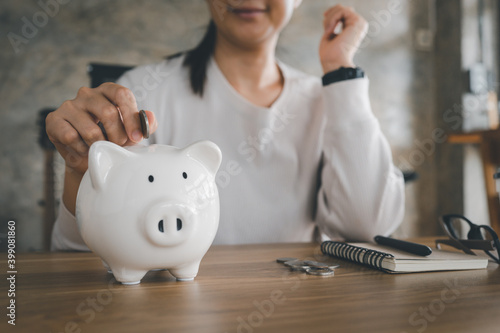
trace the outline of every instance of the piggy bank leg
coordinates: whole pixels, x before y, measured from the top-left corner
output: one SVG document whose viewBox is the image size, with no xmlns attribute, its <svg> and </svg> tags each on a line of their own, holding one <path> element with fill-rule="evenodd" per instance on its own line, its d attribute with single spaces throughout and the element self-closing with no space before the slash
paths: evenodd
<svg viewBox="0 0 500 333">
<path fill-rule="evenodd" d="M 108 273 L 112 273 L 112 271 L 109 265 L 103 260 L 102 261 L 103 265 L 106 269 Z"/>
<path fill-rule="evenodd" d="M 120 282 L 125 285 L 130 285 L 139 284 L 141 280 L 147 272 L 147 270 L 136 270 L 123 267 L 111 267 L 112 272 L 116 280 Z"/>
<path fill-rule="evenodd" d="M 190 264 L 185 266 L 173 268 L 174 269 L 169 269 L 169 272 L 179 281 L 190 281 L 194 279 L 198 273 L 200 262 L 195 262 L 197 263 Z"/>
</svg>

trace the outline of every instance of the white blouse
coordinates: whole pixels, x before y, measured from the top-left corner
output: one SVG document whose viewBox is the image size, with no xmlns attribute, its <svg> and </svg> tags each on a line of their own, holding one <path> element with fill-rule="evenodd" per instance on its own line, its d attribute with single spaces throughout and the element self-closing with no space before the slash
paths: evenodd
<svg viewBox="0 0 500 333">
<path fill-rule="evenodd" d="M 278 62 L 284 77 L 284 87 L 278 99 L 268 108 L 254 105 L 239 94 L 228 82 L 212 58 L 207 68 L 207 78 L 203 98 L 193 94 L 190 85 L 188 71 L 182 64 L 184 56 L 156 64 L 138 67 L 124 74 L 118 83 L 131 89 L 135 94 L 139 108 L 154 111 L 160 125 L 149 142 L 183 147 L 199 140 L 211 140 L 221 148 L 223 159 L 216 180 L 219 191 L 221 207 L 220 222 L 215 244 L 228 244 L 283 242 L 305 242 L 319 239 L 320 234 L 329 238 L 365 241 L 372 240 L 375 234 L 387 235 L 392 233 L 402 221 L 404 213 L 404 182 L 401 172 L 393 166 L 390 148 L 371 109 L 368 94 L 368 78 L 353 79 L 322 86 L 320 78 L 308 75 Z M 80 237 L 75 219 L 62 204 L 53 232 L 52 245 L 53 250 L 69 249 L 88 250 Z"/>
</svg>

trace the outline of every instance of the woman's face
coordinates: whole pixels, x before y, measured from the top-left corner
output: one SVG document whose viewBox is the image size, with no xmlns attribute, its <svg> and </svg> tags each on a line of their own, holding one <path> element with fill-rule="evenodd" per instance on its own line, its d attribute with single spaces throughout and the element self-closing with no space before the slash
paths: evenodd
<svg viewBox="0 0 500 333">
<path fill-rule="evenodd" d="M 301 0 L 207 0 L 209 5 L 212 17 L 217 27 L 219 34 L 232 43 L 244 47 L 251 47 L 276 38 L 280 32 L 289 21 L 295 8 L 301 3 Z"/>
</svg>

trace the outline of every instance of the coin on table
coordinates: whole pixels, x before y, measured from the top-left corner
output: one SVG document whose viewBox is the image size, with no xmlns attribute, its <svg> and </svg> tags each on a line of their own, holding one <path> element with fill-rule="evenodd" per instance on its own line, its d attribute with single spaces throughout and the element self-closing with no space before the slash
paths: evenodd
<svg viewBox="0 0 500 333">
<path fill-rule="evenodd" d="M 304 264 L 304 261 L 300 260 L 291 260 L 293 261 L 288 261 L 283 264 L 288 267 L 292 270 L 297 271 L 305 271 L 305 269 L 309 267 L 308 265 Z"/>
<path fill-rule="evenodd" d="M 334 270 L 327 268 L 308 267 L 308 268 L 305 269 L 305 272 L 310 275 L 323 276 L 333 276 L 334 274 Z"/>
<path fill-rule="evenodd" d="M 288 261 L 298 260 L 298 258 L 288 257 L 281 257 L 283 258 L 278 258 L 275 260 L 279 263 L 284 263 Z"/>
<path fill-rule="evenodd" d="M 305 260 L 304 263 L 305 264 L 311 267 L 320 268 L 328 268 L 333 270 L 334 269 L 339 267 L 340 265 L 332 263 L 325 263 L 314 261 L 309 260 Z"/>
<path fill-rule="evenodd" d="M 284 262 L 284 265 L 288 267 L 293 266 L 306 266 L 308 265 L 304 264 L 304 261 L 296 259 L 292 259 L 294 260 L 291 260 Z"/>
<path fill-rule="evenodd" d="M 139 114 L 141 126 L 142 134 L 145 139 L 148 139 L 149 137 L 149 124 L 147 116 L 145 111 L 140 109 Z"/>
</svg>

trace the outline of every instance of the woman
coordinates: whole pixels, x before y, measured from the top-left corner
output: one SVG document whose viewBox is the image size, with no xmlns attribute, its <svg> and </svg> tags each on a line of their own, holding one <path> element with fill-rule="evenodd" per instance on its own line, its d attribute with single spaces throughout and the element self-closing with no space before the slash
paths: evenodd
<svg viewBox="0 0 500 333">
<path fill-rule="evenodd" d="M 368 97 L 368 82 L 360 69 L 354 66 L 353 57 L 367 30 L 367 23 L 351 8 L 336 5 L 324 13 L 324 33 L 320 41 L 319 54 L 324 73 L 322 80 L 297 71 L 276 60 L 275 51 L 279 35 L 301 0 L 208 0 L 212 21 L 204 38 L 194 50 L 155 65 L 139 67 L 127 73 L 116 83 L 106 83 L 95 89 L 81 88 L 74 100 L 65 102 L 47 118 L 47 132 L 66 162 L 63 204 L 53 232 L 52 249 L 86 249 L 77 229 L 74 217 L 76 194 L 81 179 L 87 167 L 87 151 L 92 142 L 106 139 L 120 145 L 129 145 L 142 140 L 138 110 L 146 108 L 153 134 L 150 142 L 183 147 L 197 140 L 208 139 L 219 145 L 224 157 L 217 179 L 221 204 L 221 219 L 215 243 L 237 243 L 310 241 L 322 235 L 353 240 L 369 240 L 376 234 L 391 234 L 401 222 L 404 210 L 403 176 L 392 164 L 391 151 L 370 108 Z M 107 136 L 99 129 L 98 121 L 104 126 Z M 338 33 L 337 25 L 342 25 L 342 31 Z"/>
</svg>

